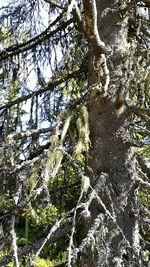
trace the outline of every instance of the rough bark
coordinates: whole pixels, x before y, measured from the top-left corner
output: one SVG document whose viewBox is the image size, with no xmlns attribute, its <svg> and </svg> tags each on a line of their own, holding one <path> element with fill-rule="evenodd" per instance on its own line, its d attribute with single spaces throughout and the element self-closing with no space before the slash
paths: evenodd
<svg viewBox="0 0 150 267">
<path fill-rule="evenodd" d="M 123 101 L 123 95 L 125 84 L 124 67 L 124 58 L 128 51 L 127 46 L 128 24 L 128 16 L 124 17 L 113 9 L 116 3 L 114 0 L 97 1 L 98 27 L 100 37 L 107 47 L 111 47 L 112 54 L 109 58 L 109 67 L 110 75 L 109 96 L 103 95 L 99 93 L 91 97 L 88 104 L 89 114 L 89 122 L 91 146 L 89 153 L 87 165 L 87 173 L 91 179 L 91 187 L 97 192 L 100 202 L 95 196 L 92 200 L 89 206 L 90 216 L 87 221 L 83 215 L 78 228 L 79 234 L 78 241 L 79 247 L 78 260 L 74 266 L 87 267 L 96 266 L 94 267 L 109 266 L 142 266 L 140 258 L 140 248 L 138 223 L 137 219 L 138 209 L 136 193 L 137 192 L 136 175 L 136 160 L 134 154 L 134 150 L 130 144 L 130 134 L 128 126 L 130 121 L 130 115 Z M 89 85 L 91 86 L 98 83 L 97 74 L 93 64 L 96 53 L 91 47 L 89 59 Z M 83 240 L 91 233 L 91 229 L 100 214 L 104 215 L 99 222 L 99 226 L 92 233 L 93 241 L 87 242 L 83 250 Z M 123 1 L 125 6 L 127 1 Z"/>
</svg>

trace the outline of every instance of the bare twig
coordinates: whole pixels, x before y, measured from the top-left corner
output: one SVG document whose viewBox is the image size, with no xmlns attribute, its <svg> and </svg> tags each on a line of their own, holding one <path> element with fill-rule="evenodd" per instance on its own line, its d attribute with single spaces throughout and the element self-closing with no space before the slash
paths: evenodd
<svg viewBox="0 0 150 267">
<path fill-rule="evenodd" d="M 31 266 L 33 264 L 38 257 L 45 245 L 52 235 L 53 234 L 57 231 L 60 226 L 61 222 L 65 219 L 63 218 L 61 219 L 55 223 L 55 224 L 51 229 L 49 233 L 42 243 L 42 244 L 36 253 L 36 255 L 35 255 L 33 260 L 31 262 Z"/>
<path fill-rule="evenodd" d="M 137 155 L 137 158 L 140 165 L 141 169 L 139 167 L 138 170 L 142 173 L 140 174 L 144 174 L 144 176 L 146 179 L 147 181 L 149 177 L 150 180 L 150 167 L 147 166 L 149 165 L 147 165 L 145 160 L 144 159 L 144 158 L 139 155 Z M 142 169 L 142 171 L 140 170 Z"/>
<path fill-rule="evenodd" d="M 72 260 L 73 256 L 73 248 L 74 244 L 73 240 L 75 232 L 76 221 L 77 209 L 79 208 L 79 204 L 83 196 L 83 192 L 84 194 L 83 190 L 82 190 L 80 195 L 76 206 L 74 212 L 73 218 L 73 222 L 71 234 L 70 239 L 68 251 L 68 261 L 67 266 L 70 267 L 71 267 Z"/>
</svg>

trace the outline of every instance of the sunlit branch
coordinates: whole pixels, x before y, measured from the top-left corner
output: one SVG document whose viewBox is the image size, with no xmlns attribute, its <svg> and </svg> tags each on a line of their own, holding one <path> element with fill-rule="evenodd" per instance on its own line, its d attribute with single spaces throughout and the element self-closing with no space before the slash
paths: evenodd
<svg viewBox="0 0 150 267">
<path fill-rule="evenodd" d="M 34 257 L 33 258 L 32 260 L 31 258 L 31 267 L 33 263 L 34 265 L 35 260 L 37 259 L 40 254 L 42 250 L 46 244 L 55 233 L 55 231 L 56 233 L 59 228 L 60 230 L 61 224 L 64 220 L 66 218 L 72 214 L 72 211 L 73 213 L 75 209 L 72 209 L 72 210 L 66 213 L 61 219 L 56 221 L 56 222 L 51 229 L 46 237 L 43 241 L 41 245 L 37 251 Z"/>
<path fill-rule="evenodd" d="M 49 0 L 43 0 L 54 7 L 61 9 L 65 10 L 64 9 L 64 7 L 59 3 L 57 2 L 59 1 Z"/>
<path fill-rule="evenodd" d="M 147 173 L 144 173 L 139 167 L 138 169 L 139 173 L 143 176 L 144 180 L 138 177 L 137 176 L 137 181 L 139 181 L 141 185 L 145 185 L 146 187 L 150 187 L 150 183 L 148 182 L 149 178 L 147 175 Z"/>
<path fill-rule="evenodd" d="M 136 129 L 138 133 L 143 134 L 141 135 L 149 136 L 150 138 L 150 131 L 144 127 L 140 126 L 137 126 L 133 128 Z"/>
<path fill-rule="evenodd" d="M 84 15 L 86 28 L 86 32 L 85 33 L 91 47 L 93 51 L 93 54 L 95 58 L 95 69 L 98 75 L 98 80 L 99 84 L 101 81 L 101 77 L 105 81 L 103 85 L 102 92 L 105 97 L 107 94 L 109 84 L 110 80 L 109 71 L 107 64 L 106 55 L 111 53 L 111 49 L 107 47 L 106 47 L 105 43 L 101 40 L 98 29 L 97 24 L 97 12 L 96 1 L 85 0 L 83 1 L 84 11 Z"/>
<path fill-rule="evenodd" d="M 87 39 L 88 39 L 94 52 L 95 56 L 99 58 L 100 54 L 110 54 L 110 49 L 106 48 L 105 44 L 101 39 L 98 31 L 97 24 L 97 14 L 96 1 L 94 0 L 92 1 L 88 0 L 84 0 L 83 3 L 85 16 L 86 32 Z"/>
<path fill-rule="evenodd" d="M 18 251 L 17 242 L 17 238 L 15 230 L 15 220 L 16 222 L 15 214 L 13 214 L 11 220 L 11 228 L 12 242 L 13 252 L 15 253 L 13 253 L 15 265 L 17 267 L 19 267 L 19 263 L 17 249 Z"/>
<path fill-rule="evenodd" d="M 77 23 L 78 28 L 79 32 L 83 33 L 81 34 L 85 33 L 85 27 L 83 26 L 85 26 L 83 21 L 82 18 L 80 11 L 76 3 L 75 4 L 73 11 L 73 14 Z"/>
</svg>

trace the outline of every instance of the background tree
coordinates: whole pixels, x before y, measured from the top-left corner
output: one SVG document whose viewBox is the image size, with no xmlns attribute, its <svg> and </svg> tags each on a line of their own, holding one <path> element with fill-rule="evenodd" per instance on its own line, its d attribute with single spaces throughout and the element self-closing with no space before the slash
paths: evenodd
<svg viewBox="0 0 150 267">
<path fill-rule="evenodd" d="M 80 1 L 20 0 L 6 2 L 1 8 L 0 21 L 1 25 L 0 38 L 1 42 L 0 61 L 1 70 L 0 75 L 0 126 L 1 158 L 0 162 L 1 198 L 0 210 L 1 236 L 1 257 L 0 262 L 1 266 L 49 266 L 124 266 L 147 266 L 149 259 L 149 202 L 148 198 L 149 182 L 149 118 L 150 114 L 149 103 L 149 11 L 150 5 L 149 1 L 123 1 L 117 0 L 94 1 L 86 0 Z"/>
</svg>

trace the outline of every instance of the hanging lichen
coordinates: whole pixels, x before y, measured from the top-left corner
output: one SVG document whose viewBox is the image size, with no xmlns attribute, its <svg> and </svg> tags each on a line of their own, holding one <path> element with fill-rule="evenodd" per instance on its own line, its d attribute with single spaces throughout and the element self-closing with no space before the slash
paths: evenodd
<svg viewBox="0 0 150 267">
<path fill-rule="evenodd" d="M 90 140 L 89 137 L 89 133 L 88 116 L 88 112 L 86 106 L 82 106 L 80 110 L 80 114 L 81 114 L 79 118 L 78 118 L 76 123 L 78 132 L 78 141 L 75 148 L 75 154 L 80 154 L 80 153 L 88 151 L 89 147 Z"/>
<path fill-rule="evenodd" d="M 65 139 L 70 123 L 72 115 L 71 115 L 69 111 L 66 116 L 66 119 L 63 126 L 62 131 L 60 129 L 60 120 L 58 120 L 58 122 L 53 135 L 52 134 L 51 140 L 50 138 L 51 144 L 50 149 L 48 153 L 48 157 L 45 171 L 44 180 L 46 183 L 48 182 L 50 178 L 54 178 L 56 175 L 60 167 L 63 157 L 63 153 L 62 149 L 63 143 Z M 59 137 L 60 135 L 60 131 L 61 131 L 61 137 Z"/>
</svg>

